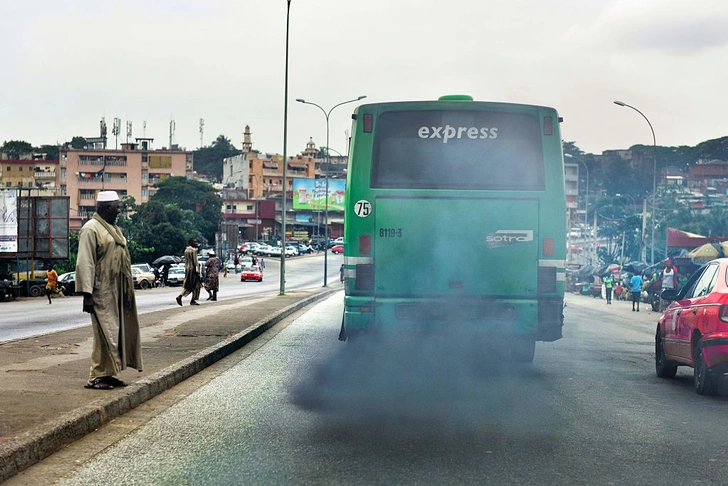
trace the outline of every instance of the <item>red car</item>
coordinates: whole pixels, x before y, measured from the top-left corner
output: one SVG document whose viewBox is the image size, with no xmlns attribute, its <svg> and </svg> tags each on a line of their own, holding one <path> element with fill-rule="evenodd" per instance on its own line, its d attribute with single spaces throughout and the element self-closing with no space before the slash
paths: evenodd
<svg viewBox="0 0 728 486">
<path fill-rule="evenodd" d="M 342 245 L 336 245 L 331 248 L 331 252 L 335 254 L 343 253 L 344 251 L 344 246 Z"/>
<path fill-rule="evenodd" d="M 260 268 L 256 266 L 245 266 L 242 271 L 240 279 L 242 283 L 248 280 L 252 280 L 262 282 L 263 278 L 262 272 Z"/>
<path fill-rule="evenodd" d="M 694 371 L 694 386 L 697 394 L 708 395 L 714 392 L 719 380 L 728 369 L 728 258 L 721 258 L 708 263 L 694 273 L 686 283 L 678 290 L 665 290 L 662 294 L 663 299 L 671 302 L 658 321 L 655 342 L 655 356 L 656 372 L 659 377 L 670 378 L 675 377 L 678 366 L 691 366 Z"/>
</svg>

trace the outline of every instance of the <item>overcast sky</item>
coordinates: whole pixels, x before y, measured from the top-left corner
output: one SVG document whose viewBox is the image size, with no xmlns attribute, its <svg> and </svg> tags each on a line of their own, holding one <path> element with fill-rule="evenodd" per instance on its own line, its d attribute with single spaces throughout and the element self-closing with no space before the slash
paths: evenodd
<svg viewBox="0 0 728 486">
<path fill-rule="evenodd" d="M 612 103 L 620 99 L 645 113 L 655 130 L 658 145 L 690 145 L 728 135 L 728 4 L 723 0 L 364 0 L 292 0 L 290 15 L 288 154 L 300 153 L 311 136 L 319 147 L 325 145 L 326 122 L 321 110 L 293 101 L 301 97 L 327 108 L 364 94 L 367 102 L 436 98 L 442 94 L 468 93 L 476 99 L 554 106 L 563 118 L 562 138 L 591 153 L 653 143 L 649 126 L 637 112 Z M 112 148 L 111 128 L 115 116 L 123 120 L 120 142 L 126 139 L 126 121 L 132 121 L 133 137 L 154 137 L 154 147 L 168 146 L 170 119 L 176 122 L 174 141 L 190 150 L 200 146 L 199 120 L 203 117 L 205 146 L 223 133 L 240 149 L 244 125 L 251 125 L 254 149 L 283 153 L 286 0 L 0 0 L 0 140 L 25 140 L 35 145 L 69 141 L 74 135 L 98 136 L 100 119 L 105 116 Z M 331 148 L 344 153 L 353 104 L 337 107 L 330 117 Z"/>
</svg>

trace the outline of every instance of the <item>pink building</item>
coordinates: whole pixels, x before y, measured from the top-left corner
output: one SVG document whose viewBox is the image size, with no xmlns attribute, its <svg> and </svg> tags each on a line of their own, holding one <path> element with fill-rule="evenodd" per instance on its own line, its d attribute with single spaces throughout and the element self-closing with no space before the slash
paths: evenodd
<svg viewBox="0 0 728 486">
<path fill-rule="evenodd" d="M 155 191 L 154 184 L 170 176 L 183 176 L 191 179 L 193 172 L 193 155 L 192 151 L 159 149 L 151 150 L 151 139 L 136 139 L 138 143 L 122 143 L 120 150 L 100 149 L 84 149 L 62 148 L 60 152 L 60 188 L 59 195 L 70 196 L 70 230 L 78 230 L 84 221 L 94 213 L 96 208 L 96 194 L 102 190 L 116 190 L 122 198 L 132 196 L 137 204 L 148 202 Z"/>
</svg>

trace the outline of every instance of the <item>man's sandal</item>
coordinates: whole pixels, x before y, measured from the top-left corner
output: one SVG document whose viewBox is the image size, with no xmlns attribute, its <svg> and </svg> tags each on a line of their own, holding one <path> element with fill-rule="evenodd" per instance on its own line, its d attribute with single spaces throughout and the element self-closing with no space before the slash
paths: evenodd
<svg viewBox="0 0 728 486">
<path fill-rule="evenodd" d="M 115 387 L 104 381 L 105 380 L 101 377 L 88 381 L 83 387 L 89 389 L 102 390 L 111 390 Z"/>
<path fill-rule="evenodd" d="M 107 376 L 109 377 L 104 377 L 100 378 L 102 381 L 112 386 L 113 387 L 126 387 L 127 385 L 126 383 L 119 379 L 113 376 Z"/>
</svg>

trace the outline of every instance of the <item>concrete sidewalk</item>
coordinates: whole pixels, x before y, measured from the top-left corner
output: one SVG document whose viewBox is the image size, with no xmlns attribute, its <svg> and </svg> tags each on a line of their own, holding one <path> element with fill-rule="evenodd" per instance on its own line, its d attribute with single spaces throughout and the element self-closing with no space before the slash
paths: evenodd
<svg viewBox="0 0 728 486">
<path fill-rule="evenodd" d="M 0 483 L 62 448 L 237 350 L 290 314 L 341 289 L 337 287 L 290 292 L 283 296 L 271 295 L 204 303 L 198 307 L 177 307 L 140 316 L 143 348 L 144 371 L 124 370 L 120 376 L 129 386 L 108 391 L 90 390 L 83 387 L 88 377 L 92 336 L 90 326 L 72 330 L 0 344 Z"/>
</svg>

